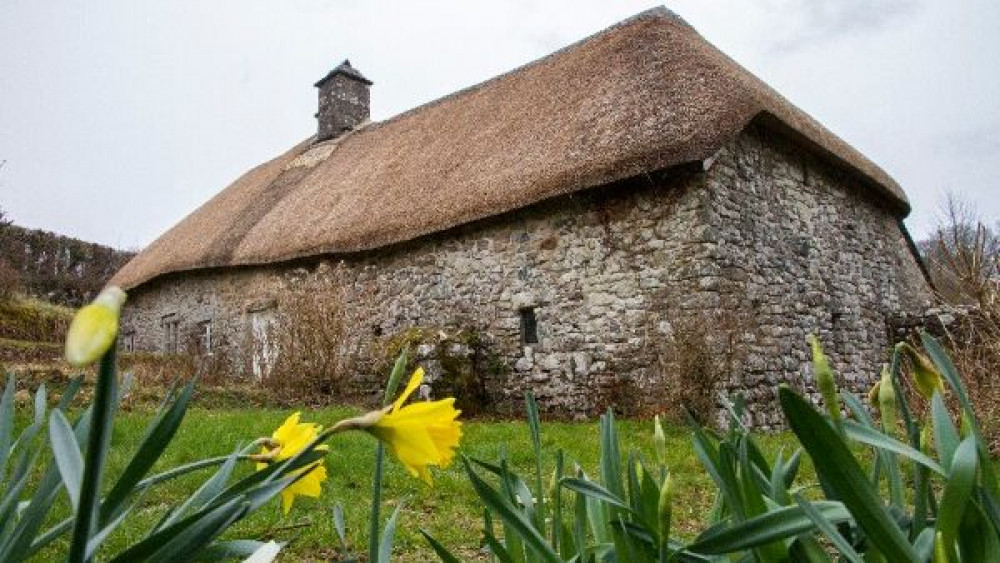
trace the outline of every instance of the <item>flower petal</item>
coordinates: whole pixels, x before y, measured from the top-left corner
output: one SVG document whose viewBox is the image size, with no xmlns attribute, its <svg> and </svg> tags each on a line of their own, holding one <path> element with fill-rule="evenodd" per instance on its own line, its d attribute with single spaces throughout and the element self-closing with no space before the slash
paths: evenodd
<svg viewBox="0 0 1000 563">
<path fill-rule="evenodd" d="M 309 423 L 299 423 L 301 413 L 295 412 L 288 417 L 283 423 L 272 435 L 272 440 L 277 443 L 276 453 L 271 460 L 276 461 L 288 459 L 298 454 L 315 441 L 322 429 L 320 425 Z M 317 498 L 321 493 L 321 483 L 327 479 L 327 473 L 322 459 L 307 467 L 296 470 L 293 474 L 299 474 L 303 476 L 285 488 L 281 493 L 283 512 L 288 515 L 296 495 L 303 495 Z M 328 446 L 321 445 L 314 448 L 318 451 L 328 451 Z M 257 464 L 257 470 L 263 469 L 268 466 L 266 462 Z M 262 452 L 266 455 L 276 450 L 265 447 Z"/>
<path fill-rule="evenodd" d="M 422 367 L 418 367 L 413 373 L 406 387 L 401 395 L 394 402 L 392 412 L 398 411 L 401 407 L 422 382 L 424 375 L 424 371 Z"/>
</svg>

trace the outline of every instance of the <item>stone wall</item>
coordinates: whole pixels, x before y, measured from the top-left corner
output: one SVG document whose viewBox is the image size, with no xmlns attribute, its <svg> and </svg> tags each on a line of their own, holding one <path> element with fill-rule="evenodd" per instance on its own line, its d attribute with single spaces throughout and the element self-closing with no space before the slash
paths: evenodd
<svg viewBox="0 0 1000 563">
<path fill-rule="evenodd" d="M 484 375 L 489 398 L 501 406 L 519 403 L 525 391 L 532 389 L 544 409 L 565 415 L 590 415 L 611 404 L 661 410 L 670 395 L 667 382 L 685 381 L 662 376 L 676 350 L 664 346 L 686 319 L 702 323 L 711 339 L 723 334 L 739 355 L 727 365 L 721 388 L 748 393 L 757 425 L 777 424 L 772 386 L 784 380 L 809 388 L 804 340 L 807 332 L 819 332 L 844 380 L 854 387 L 866 385 L 887 345 L 885 315 L 925 298 L 926 288 L 894 219 L 858 187 L 784 141 L 753 129 L 720 153 L 708 171 L 679 169 L 572 195 L 408 243 L 365 254 L 278 266 L 170 275 L 137 289 L 126 307 L 123 333 L 138 349 L 157 350 L 163 345 L 165 319 L 178 319 L 181 334 L 197 339 L 198 322 L 211 319 L 220 348 L 246 376 L 253 320 L 280 306 L 281 294 L 306 282 L 327 284 L 331 294 L 341 295 L 352 319 L 352 347 L 360 358 L 371 357 L 387 340 L 412 327 L 475 331 L 507 369 Z M 361 361 L 354 380 L 362 393 L 375 398 L 381 378 L 374 363 Z M 538 343 L 523 343 L 522 317 L 530 310 L 537 322 Z"/>
<path fill-rule="evenodd" d="M 764 128 L 753 128 L 717 155 L 707 179 L 711 196 L 710 238 L 715 241 L 711 261 L 718 266 L 719 293 L 744 306 L 755 322 L 743 339 L 746 361 L 743 370 L 732 374 L 724 386 L 728 391 L 745 390 L 758 426 L 780 425 L 780 415 L 774 407 L 776 385 L 788 383 L 819 398 L 813 386 L 805 337 L 812 332 L 820 338 L 842 385 L 854 390 L 868 390 L 889 355 L 891 319 L 901 311 L 923 310 L 931 301 L 931 291 L 896 220 L 867 186 L 795 146 L 791 141 Z"/>
</svg>

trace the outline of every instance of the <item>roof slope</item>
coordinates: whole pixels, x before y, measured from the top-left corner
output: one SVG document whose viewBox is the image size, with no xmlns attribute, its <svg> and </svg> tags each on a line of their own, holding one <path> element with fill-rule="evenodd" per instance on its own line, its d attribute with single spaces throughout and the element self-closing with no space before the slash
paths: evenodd
<svg viewBox="0 0 1000 563">
<path fill-rule="evenodd" d="M 548 198 L 678 164 L 708 159 L 761 114 L 780 121 L 816 148 L 860 174 L 904 215 L 909 209 L 904 193 L 886 173 L 703 39 L 692 27 L 663 7 L 643 13 L 526 66 L 382 122 L 368 124 L 340 138 L 315 145 L 310 138 L 273 160 L 251 170 L 152 243 L 113 278 L 112 283 L 129 289 L 166 273 L 202 268 L 262 264 L 320 254 L 355 252 L 404 241 L 528 205 Z"/>
</svg>

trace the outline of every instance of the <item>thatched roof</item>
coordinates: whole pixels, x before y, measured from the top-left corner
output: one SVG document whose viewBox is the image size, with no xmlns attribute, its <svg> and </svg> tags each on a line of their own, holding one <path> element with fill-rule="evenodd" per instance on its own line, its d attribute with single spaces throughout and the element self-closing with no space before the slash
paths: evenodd
<svg viewBox="0 0 1000 563">
<path fill-rule="evenodd" d="M 204 268 L 264 264 L 323 254 L 353 253 L 397 243 L 533 204 L 542 200 L 674 165 L 707 160 L 757 117 L 779 122 L 810 146 L 854 173 L 903 217 L 909 210 L 904 193 L 886 173 L 703 39 L 694 29 L 665 8 L 650 10 L 528 65 L 382 122 L 370 123 L 338 139 L 316 144 L 311 137 L 275 159 L 254 168 L 152 243 L 113 278 L 112 283 L 130 288 L 167 273 Z"/>
</svg>

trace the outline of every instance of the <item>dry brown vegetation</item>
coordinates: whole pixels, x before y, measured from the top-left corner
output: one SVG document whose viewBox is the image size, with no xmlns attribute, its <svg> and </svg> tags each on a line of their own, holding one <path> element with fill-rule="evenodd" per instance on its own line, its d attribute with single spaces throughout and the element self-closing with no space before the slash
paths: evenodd
<svg viewBox="0 0 1000 563">
<path fill-rule="evenodd" d="M 936 328 L 946 343 L 959 372 L 965 379 L 974 403 L 981 411 L 981 415 L 991 431 L 991 443 L 996 445 L 1000 439 L 1000 384 L 995 375 L 1000 369 L 1000 238 L 995 228 L 988 225 L 973 211 L 972 207 L 953 197 L 948 197 L 942 220 L 932 236 L 921 244 L 922 250 L 938 296 L 942 303 L 957 309 L 959 318 L 953 323 L 942 323 Z"/>
<path fill-rule="evenodd" d="M 663 404 L 667 409 L 666 414 L 674 420 L 683 420 L 685 408 L 701 424 L 713 425 L 721 391 L 726 379 L 734 373 L 745 356 L 745 349 L 741 340 L 741 324 L 736 314 L 724 308 L 713 311 L 702 311 L 697 314 L 675 318 L 671 322 L 671 332 L 661 342 L 658 357 L 658 368 L 665 380 L 666 395 Z"/>
<path fill-rule="evenodd" d="M 349 356 L 348 325 L 343 305 L 344 295 L 338 284 L 314 279 L 302 283 L 282 296 L 274 335 L 277 351 L 274 364 L 263 380 L 263 385 L 281 398 L 293 399 L 312 405 L 328 404 L 343 393 L 345 379 L 351 364 Z"/>
</svg>

